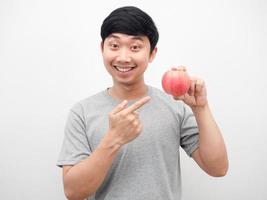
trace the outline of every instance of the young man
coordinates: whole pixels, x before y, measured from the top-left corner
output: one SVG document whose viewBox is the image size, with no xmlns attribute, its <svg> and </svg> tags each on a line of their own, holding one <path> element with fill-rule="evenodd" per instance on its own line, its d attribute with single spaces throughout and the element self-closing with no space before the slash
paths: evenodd
<svg viewBox="0 0 267 200">
<path fill-rule="evenodd" d="M 224 176 L 228 168 L 228 162 L 226 150 L 222 136 L 209 108 L 204 81 L 199 79 L 193 79 L 188 93 L 181 97 L 171 97 L 160 90 L 145 84 L 144 73 L 149 63 L 153 61 L 157 51 L 158 31 L 151 17 L 141 10 L 135 7 L 124 7 L 114 10 L 104 21 L 101 28 L 102 41 L 101 46 L 104 64 L 113 80 L 113 86 L 101 92 L 81 101 L 74 105 L 69 114 L 65 129 L 65 137 L 61 153 L 57 165 L 63 167 L 64 190 L 68 199 L 75 200 L 89 199 L 94 200 L 179 200 L 181 195 L 181 183 L 179 153 L 179 145 L 190 155 L 203 170 L 212 176 Z"/>
</svg>

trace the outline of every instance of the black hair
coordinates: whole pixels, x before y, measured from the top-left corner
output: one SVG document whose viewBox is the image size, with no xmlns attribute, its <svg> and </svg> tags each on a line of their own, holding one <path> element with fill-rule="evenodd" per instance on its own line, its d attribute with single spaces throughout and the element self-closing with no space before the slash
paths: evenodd
<svg viewBox="0 0 267 200">
<path fill-rule="evenodd" d="M 140 9 L 136 7 L 132 6 L 124 6 L 126 7 L 121 7 L 116 9 L 109 14 L 104 20 L 101 27 L 101 37 L 103 42 L 110 34 L 115 33 L 121 33 L 129 35 L 140 36 L 147 36 L 149 40 L 150 44 L 150 51 L 151 53 L 154 49 L 158 41 L 159 35 L 157 28 L 151 17 L 146 13 Z"/>
</svg>

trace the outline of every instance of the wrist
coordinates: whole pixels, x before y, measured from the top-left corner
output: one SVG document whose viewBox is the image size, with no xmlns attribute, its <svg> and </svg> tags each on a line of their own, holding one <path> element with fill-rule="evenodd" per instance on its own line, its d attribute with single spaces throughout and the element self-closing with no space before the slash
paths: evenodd
<svg viewBox="0 0 267 200">
<path fill-rule="evenodd" d="M 208 110 L 209 112 L 209 106 L 207 102 L 205 105 L 201 106 L 197 106 L 191 107 L 193 113 L 196 115 L 207 112 Z"/>
<path fill-rule="evenodd" d="M 110 150 L 116 152 L 120 149 L 122 145 L 120 143 L 116 142 L 112 136 L 111 132 L 109 131 L 103 138 L 100 143 L 99 146 L 101 148 Z"/>
</svg>

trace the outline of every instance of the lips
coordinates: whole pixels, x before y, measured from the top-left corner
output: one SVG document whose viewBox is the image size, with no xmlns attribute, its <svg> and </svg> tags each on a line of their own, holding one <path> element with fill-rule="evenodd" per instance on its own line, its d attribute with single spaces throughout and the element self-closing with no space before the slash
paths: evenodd
<svg viewBox="0 0 267 200">
<path fill-rule="evenodd" d="M 136 66 L 121 66 L 113 65 L 114 68 L 118 71 L 124 73 L 128 72 L 134 69 Z"/>
</svg>

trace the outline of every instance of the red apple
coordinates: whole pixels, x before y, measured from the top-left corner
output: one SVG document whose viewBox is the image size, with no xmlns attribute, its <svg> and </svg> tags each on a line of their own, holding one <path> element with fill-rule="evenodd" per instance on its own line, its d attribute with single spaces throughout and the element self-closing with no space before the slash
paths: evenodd
<svg viewBox="0 0 267 200">
<path fill-rule="evenodd" d="M 165 92 L 173 96 L 179 97 L 180 96 L 184 95 L 188 91 L 190 87 L 191 81 L 190 77 L 186 71 L 186 69 L 184 68 L 178 69 L 180 68 L 172 68 L 172 69 L 165 72 L 162 78 L 162 86 Z"/>
</svg>

